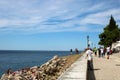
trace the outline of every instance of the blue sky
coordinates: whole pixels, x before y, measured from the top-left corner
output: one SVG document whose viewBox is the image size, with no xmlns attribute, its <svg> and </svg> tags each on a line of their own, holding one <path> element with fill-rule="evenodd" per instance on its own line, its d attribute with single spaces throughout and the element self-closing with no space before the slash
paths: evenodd
<svg viewBox="0 0 120 80">
<path fill-rule="evenodd" d="M 86 43 L 87 42 L 86 37 L 88 34 L 90 37 L 90 43 L 93 44 L 91 47 L 96 46 L 99 40 L 98 36 L 102 31 L 103 33 L 103 29 L 109 22 L 110 16 L 113 15 L 113 16 L 119 26 L 120 24 L 120 0 L 69 0 L 0 0 L 0 50 L 66 50 L 78 48 L 80 50 L 82 50 L 87 46 Z"/>
</svg>

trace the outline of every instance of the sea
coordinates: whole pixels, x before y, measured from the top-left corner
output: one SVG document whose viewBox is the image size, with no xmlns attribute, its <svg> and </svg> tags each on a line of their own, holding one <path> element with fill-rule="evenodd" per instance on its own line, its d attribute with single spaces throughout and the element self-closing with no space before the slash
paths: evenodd
<svg viewBox="0 0 120 80">
<path fill-rule="evenodd" d="M 13 71 L 19 70 L 23 68 L 37 66 L 39 66 L 45 63 L 49 60 L 54 56 L 57 55 L 61 57 L 64 56 L 70 55 L 70 52 L 68 51 L 31 51 L 15 50 L 0 50 L 0 78 L 4 72 L 5 73 L 10 67 Z"/>
</svg>

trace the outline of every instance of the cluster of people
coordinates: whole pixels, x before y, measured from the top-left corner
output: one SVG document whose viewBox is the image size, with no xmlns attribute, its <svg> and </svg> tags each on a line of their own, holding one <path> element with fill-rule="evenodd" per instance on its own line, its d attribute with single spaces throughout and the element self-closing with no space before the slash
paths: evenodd
<svg viewBox="0 0 120 80">
<path fill-rule="evenodd" d="M 113 54 L 112 53 L 112 51 L 110 47 L 111 46 L 109 46 L 105 48 L 101 47 L 97 49 L 96 47 L 92 48 L 94 49 L 88 48 L 85 50 L 86 56 L 86 57 L 88 60 L 88 69 L 91 70 L 92 70 L 93 66 L 92 68 L 93 57 L 92 54 L 95 54 L 93 55 L 100 57 L 98 58 L 103 57 L 105 57 L 106 53 L 107 55 L 107 59 L 109 59 L 109 55 Z M 98 54 L 97 55 L 97 53 L 98 53 Z"/>
<path fill-rule="evenodd" d="M 98 52 L 98 57 L 105 57 L 106 53 L 107 55 L 107 59 L 109 59 L 109 55 L 113 54 L 112 53 L 112 51 L 110 47 L 111 46 L 105 47 L 103 47 L 105 48 L 101 47 L 97 49 L 96 46 L 93 50 L 93 51 L 95 54 L 96 57 L 97 55 L 97 50 Z"/>
<path fill-rule="evenodd" d="M 75 48 L 75 53 L 78 54 L 79 52 L 77 48 Z M 71 48 L 70 50 L 70 54 L 73 54 L 73 50 Z"/>
</svg>

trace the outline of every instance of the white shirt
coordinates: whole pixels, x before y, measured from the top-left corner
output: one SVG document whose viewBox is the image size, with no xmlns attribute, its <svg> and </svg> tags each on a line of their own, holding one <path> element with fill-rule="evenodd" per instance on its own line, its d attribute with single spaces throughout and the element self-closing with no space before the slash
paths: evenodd
<svg viewBox="0 0 120 80">
<path fill-rule="evenodd" d="M 101 53 L 105 53 L 104 52 L 103 48 L 99 49 L 101 50 Z"/>
<path fill-rule="evenodd" d="M 107 49 L 107 52 L 110 52 L 110 47 L 105 48 Z"/>
<path fill-rule="evenodd" d="M 92 60 L 93 57 L 92 56 L 93 51 L 89 50 L 87 50 L 86 53 L 88 56 L 87 55 L 88 59 L 88 60 Z"/>
</svg>

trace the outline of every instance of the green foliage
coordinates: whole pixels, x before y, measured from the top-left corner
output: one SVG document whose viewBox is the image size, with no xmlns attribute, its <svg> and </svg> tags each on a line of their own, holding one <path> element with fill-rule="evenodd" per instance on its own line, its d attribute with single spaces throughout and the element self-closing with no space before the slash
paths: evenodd
<svg viewBox="0 0 120 80">
<path fill-rule="evenodd" d="M 120 29 L 119 29 L 117 24 L 116 26 L 116 22 L 112 16 L 111 17 L 111 18 L 108 25 L 104 28 L 104 32 L 100 34 L 99 33 L 99 37 L 100 39 L 99 44 L 105 46 L 111 46 L 113 42 L 115 42 L 119 40 L 120 40 Z"/>
</svg>

